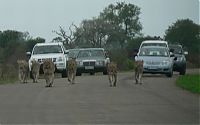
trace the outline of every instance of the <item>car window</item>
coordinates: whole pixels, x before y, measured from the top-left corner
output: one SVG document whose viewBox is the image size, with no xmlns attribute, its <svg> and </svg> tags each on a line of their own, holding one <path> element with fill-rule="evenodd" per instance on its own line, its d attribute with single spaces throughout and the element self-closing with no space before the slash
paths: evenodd
<svg viewBox="0 0 200 125">
<path fill-rule="evenodd" d="M 141 47 L 148 46 L 160 46 L 167 47 L 167 44 L 163 43 L 143 43 Z"/>
<path fill-rule="evenodd" d="M 181 46 L 169 46 L 170 49 L 172 49 L 174 54 L 183 54 L 183 51 Z"/>
<path fill-rule="evenodd" d="M 69 52 L 68 57 L 75 58 L 77 57 L 79 50 L 69 50 Z"/>
<path fill-rule="evenodd" d="M 46 46 L 36 46 L 33 51 L 33 54 L 41 54 L 54 53 L 62 53 L 62 51 L 61 46 L 57 45 L 50 45 Z"/>
<path fill-rule="evenodd" d="M 79 50 L 78 57 L 79 58 L 90 57 L 90 51 L 88 50 L 81 50 L 80 52 Z"/>
<path fill-rule="evenodd" d="M 101 50 L 92 50 L 91 52 L 91 56 L 94 57 L 104 57 L 104 52 Z"/>
<path fill-rule="evenodd" d="M 78 57 L 79 58 L 92 57 L 105 57 L 104 51 L 102 50 L 81 50 L 80 52 L 79 50 Z"/>
<path fill-rule="evenodd" d="M 162 56 L 166 57 L 169 56 L 169 53 L 167 49 L 165 48 L 141 48 L 139 55 L 140 56 Z"/>
</svg>

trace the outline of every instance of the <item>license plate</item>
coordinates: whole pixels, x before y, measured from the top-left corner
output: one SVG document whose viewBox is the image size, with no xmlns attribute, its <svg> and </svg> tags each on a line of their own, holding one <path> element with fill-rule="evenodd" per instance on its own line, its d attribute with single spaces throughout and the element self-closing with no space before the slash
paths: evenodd
<svg viewBox="0 0 200 125">
<path fill-rule="evenodd" d="M 92 69 L 94 69 L 94 66 L 85 66 L 86 71 L 87 70 Z"/>
<path fill-rule="evenodd" d="M 158 67 L 156 66 L 150 66 L 149 69 L 158 69 Z"/>
</svg>

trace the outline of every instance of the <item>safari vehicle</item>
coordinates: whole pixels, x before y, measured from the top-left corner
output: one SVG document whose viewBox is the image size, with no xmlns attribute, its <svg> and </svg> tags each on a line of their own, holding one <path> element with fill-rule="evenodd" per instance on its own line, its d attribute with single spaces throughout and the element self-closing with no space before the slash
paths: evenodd
<svg viewBox="0 0 200 125">
<path fill-rule="evenodd" d="M 106 58 L 105 50 L 102 48 L 86 48 L 84 49 L 80 49 L 76 59 L 77 63 L 77 75 L 79 75 L 79 76 L 83 73 L 91 73 L 89 74 L 93 75 L 97 72 L 103 72 L 104 75 L 108 74 L 107 73 L 107 63 L 111 61 L 110 60 L 107 56 Z"/>
<path fill-rule="evenodd" d="M 185 55 L 189 54 L 188 53 L 187 51 L 183 51 L 183 49 L 181 45 L 177 44 L 170 44 L 169 47 L 171 52 L 173 52 L 173 53 L 177 59 L 178 60 L 175 60 L 173 68 L 174 71 L 178 71 L 180 75 L 185 75 L 186 71 L 186 59 Z"/>
<path fill-rule="evenodd" d="M 161 74 L 166 74 L 166 76 L 171 77 L 173 76 L 173 70 L 174 58 L 170 58 L 175 55 L 171 54 L 173 55 L 170 55 L 169 51 L 166 47 L 158 46 L 145 46 L 141 48 L 138 54 L 135 58 L 135 60 L 142 60 L 144 61 L 143 68 L 143 73 Z"/>
<path fill-rule="evenodd" d="M 139 49 L 135 49 L 134 52 L 133 57 L 134 55 L 134 57 L 138 55 L 136 54 L 140 52 L 138 51 L 140 51 L 142 47 L 149 46 L 158 46 L 165 47 L 169 50 L 170 50 L 168 44 L 168 42 L 167 41 L 159 40 L 147 40 L 143 41 L 140 45 Z"/>
<path fill-rule="evenodd" d="M 56 68 L 55 72 L 63 74 L 62 75 L 62 77 L 67 77 L 66 68 L 66 61 L 67 59 L 66 52 L 65 48 L 62 43 L 58 42 L 59 43 L 37 43 L 33 48 L 32 52 L 27 52 L 27 55 L 30 56 L 29 62 L 29 66 L 30 76 L 32 76 L 31 69 L 31 65 L 32 65 L 31 61 L 34 60 L 35 60 L 41 64 L 40 69 L 40 73 L 43 73 L 42 68 L 43 61 L 46 59 L 51 59 L 54 63 Z"/>
<path fill-rule="evenodd" d="M 67 52 L 67 57 L 70 58 L 77 58 L 77 56 L 79 52 L 80 49 L 68 49 Z"/>
<path fill-rule="evenodd" d="M 157 40 L 145 40 L 147 41 L 143 41 L 140 46 L 139 51 L 142 47 L 147 46 L 160 46 L 165 47 L 169 49 L 168 42 L 167 41 Z"/>
</svg>

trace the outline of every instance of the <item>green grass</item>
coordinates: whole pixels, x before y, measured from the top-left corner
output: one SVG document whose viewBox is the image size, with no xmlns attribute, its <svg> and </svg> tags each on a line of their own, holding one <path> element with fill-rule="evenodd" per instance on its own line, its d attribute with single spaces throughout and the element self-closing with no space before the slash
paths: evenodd
<svg viewBox="0 0 200 125">
<path fill-rule="evenodd" d="M 194 93 L 199 93 L 200 95 L 200 74 L 194 74 L 192 75 L 187 75 L 181 76 L 177 79 L 176 83 L 178 87 L 179 86 L 184 89 L 188 90 Z"/>
</svg>

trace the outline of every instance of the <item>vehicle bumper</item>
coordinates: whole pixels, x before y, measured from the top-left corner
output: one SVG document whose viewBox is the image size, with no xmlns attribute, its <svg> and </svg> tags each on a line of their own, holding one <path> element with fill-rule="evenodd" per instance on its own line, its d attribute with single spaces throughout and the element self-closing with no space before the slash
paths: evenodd
<svg viewBox="0 0 200 125">
<path fill-rule="evenodd" d="M 158 74 L 166 74 L 171 72 L 172 70 L 172 68 L 170 67 L 161 67 L 151 68 L 147 66 L 148 67 L 144 67 L 143 72 L 144 73 L 151 73 L 155 74 L 153 73 Z"/>
<path fill-rule="evenodd" d="M 85 66 L 83 66 L 79 67 L 81 66 L 77 67 L 77 72 L 80 73 L 92 73 L 99 72 L 103 72 L 107 71 L 107 68 L 104 66 L 95 66 L 92 68 L 88 68 Z"/>
</svg>

